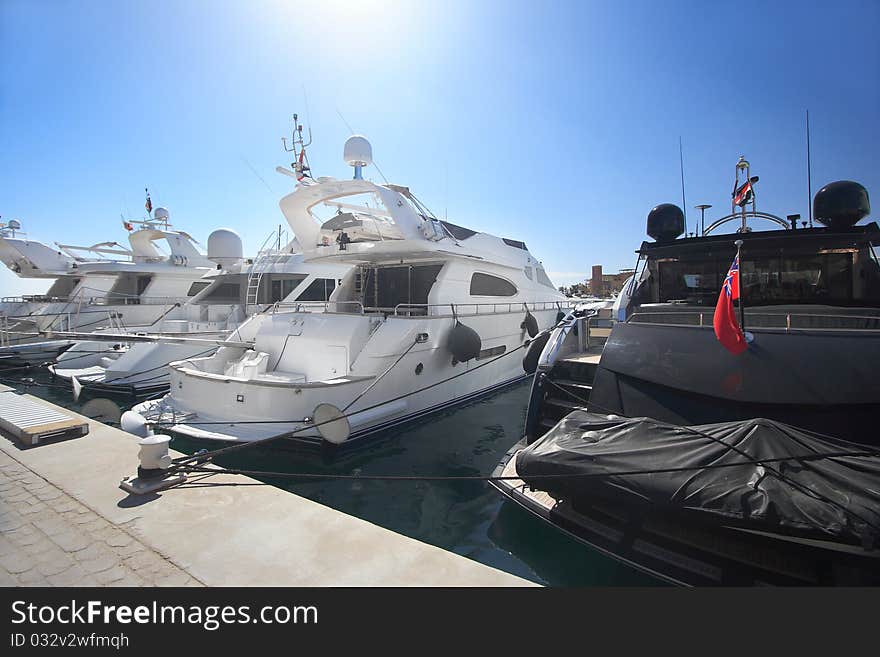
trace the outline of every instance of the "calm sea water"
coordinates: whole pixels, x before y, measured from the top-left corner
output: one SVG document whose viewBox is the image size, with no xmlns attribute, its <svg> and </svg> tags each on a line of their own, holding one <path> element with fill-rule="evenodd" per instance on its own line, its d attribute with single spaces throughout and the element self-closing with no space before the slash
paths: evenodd
<svg viewBox="0 0 880 657">
<path fill-rule="evenodd" d="M 364 520 L 542 584 L 557 586 L 623 585 L 652 585 L 658 582 L 579 544 L 508 501 L 488 484 L 476 481 L 438 482 L 315 480 L 309 481 L 261 477 L 265 481 Z M 386 475 L 489 475 L 507 450 L 520 439 L 528 400 L 528 383 L 522 383 L 466 405 L 437 414 L 410 426 L 385 433 L 354 453 L 330 455 L 266 447 L 243 450 L 217 461 L 219 465 L 259 471 L 381 474 Z M 17 384 L 18 388 L 76 410 L 91 398 L 87 393 L 75 404 L 67 387 L 53 384 L 46 371 L 4 374 L 0 370 L 0 379 L 9 384 L 11 378 L 32 377 L 37 385 Z M 189 454 L 206 445 L 175 436 L 172 447 Z M 123 410 L 136 403 L 132 398 L 115 400 Z"/>
</svg>

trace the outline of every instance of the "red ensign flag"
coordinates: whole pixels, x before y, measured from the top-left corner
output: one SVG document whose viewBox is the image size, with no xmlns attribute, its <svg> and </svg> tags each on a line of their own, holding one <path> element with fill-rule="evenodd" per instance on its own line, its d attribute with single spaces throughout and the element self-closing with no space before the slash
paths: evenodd
<svg viewBox="0 0 880 657">
<path fill-rule="evenodd" d="M 716 337 L 727 350 L 737 355 L 746 350 L 747 346 L 744 334 L 737 320 L 733 301 L 740 298 L 739 273 L 739 257 L 737 254 L 726 277 L 716 305 L 713 322 Z"/>
</svg>

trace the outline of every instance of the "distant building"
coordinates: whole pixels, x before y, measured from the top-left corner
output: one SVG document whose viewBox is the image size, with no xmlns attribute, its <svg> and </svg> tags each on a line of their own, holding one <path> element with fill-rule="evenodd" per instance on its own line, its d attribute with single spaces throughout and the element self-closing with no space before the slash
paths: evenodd
<svg viewBox="0 0 880 657">
<path fill-rule="evenodd" d="M 634 269 L 623 269 L 616 273 L 610 274 L 603 274 L 602 265 L 593 265 L 591 272 L 591 277 L 582 283 L 577 283 L 567 288 L 559 288 L 562 292 L 570 296 L 585 297 L 585 296 L 608 297 L 620 291 L 625 281 L 634 273 Z"/>
<path fill-rule="evenodd" d="M 586 282 L 587 291 L 592 296 L 603 297 L 607 297 L 619 292 L 626 280 L 634 273 L 634 269 L 623 269 L 616 273 L 610 274 L 604 274 L 602 270 L 602 265 L 594 265 L 592 268 L 592 278 Z"/>
</svg>

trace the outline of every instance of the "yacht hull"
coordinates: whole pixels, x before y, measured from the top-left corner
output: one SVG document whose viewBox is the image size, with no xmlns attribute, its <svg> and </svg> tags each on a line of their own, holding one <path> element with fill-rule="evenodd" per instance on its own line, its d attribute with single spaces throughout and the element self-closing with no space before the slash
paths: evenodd
<svg viewBox="0 0 880 657">
<path fill-rule="evenodd" d="M 702 523 L 678 514 L 663 512 L 649 505 L 625 504 L 619 496 L 599 497 L 575 505 L 566 500 L 556 500 L 545 492 L 532 489 L 516 477 L 516 454 L 526 447 L 528 440 L 524 439 L 511 448 L 494 472 L 491 484 L 511 502 L 581 543 L 631 567 L 668 583 L 680 586 L 734 586 L 779 585 L 783 586 L 874 585 L 880 583 L 880 552 L 831 541 L 808 539 L 741 527 Z"/>
<path fill-rule="evenodd" d="M 198 371 L 199 360 L 172 366 L 171 389 L 167 398 L 134 407 L 151 421 L 160 421 L 164 428 L 201 439 L 229 441 L 253 441 L 286 434 L 300 441 L 315 443 L 321 440 L 319 429 L 311 425 L 311 416 L 318 404 L 333 404 L 348 416 L 352 434 L 345 443 L 474 398 L 527 378 L 522 363 L 527 335 L 520 327 L 522 316 L 512 314 L 501 319 L 491 316 L 473 316 L 461 319 L 484 336 L 482 347 L 487 350 L 504 348 L 504 353 L 456 363 L 445 343 L 445 337 L 453 323 L 451 319 L 415 318 L 388 319 L 384 328 L 387 334 L 375 338 L 358 358 L 370 364 L 362 368 L 355 367 L 348 376 L 318 382 L 286 381 L 276 374 L 250 379 Z M 541 328 L 552 326 L 556 316 L 555 310 L 534 312 Z M 407 348 L 407 341 L 401 336 L 415 336 L 418 332 L 431 336 L 430 341 Z"/>
<path fill-rule="evenodd" d="M 606 344 L 596 371 L 589 405 L 592 411 L 634 417 L 650 417 L 675 424 L 696 424 L 764 417 L 858 443 L 880 444 L 876 418 L 880 412 L 880 337 L 876 332 L 753 330 L 754 340 L 744 354 L 737 356 L 728 353 L 716 339 L 711 327 L 617 323 Z"/>
</svg>

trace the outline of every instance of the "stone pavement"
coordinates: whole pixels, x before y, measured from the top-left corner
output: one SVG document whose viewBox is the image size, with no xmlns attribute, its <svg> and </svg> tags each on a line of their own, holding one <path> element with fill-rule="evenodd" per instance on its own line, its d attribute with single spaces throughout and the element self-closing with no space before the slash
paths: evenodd
<svg viewBox="0 0 880 657">
<path fill-rule="evenodd" d="M 24 466 L 7 453 L 0 451 L 0 586 L 201 586 L 200 582 L 130 534 L 124 525 L 116 526 Z"/>
<path fill-rule="evenodd" d="M 260 586 L 524 586 L 533 583 L 450 552 L 420 542 L 254 479 L 226 473 L 212 474 L 209 479 L 193 477 L 186 484 L 145 496 L 131 496 L 119 489 L 119 480 L 137 470 L 138 440 L 121 430 L 88 420 L 90 432 L 84 437 L 47 443 L 23 449 L 0 433 L 0 585 L 149 585 Z M 25 395 L 54 409 L 52 403 Z"/>
</svg>

